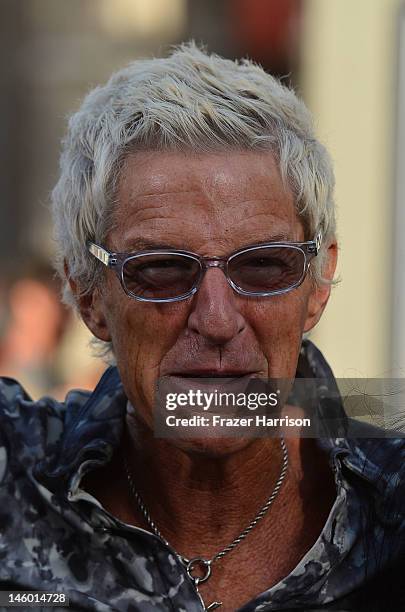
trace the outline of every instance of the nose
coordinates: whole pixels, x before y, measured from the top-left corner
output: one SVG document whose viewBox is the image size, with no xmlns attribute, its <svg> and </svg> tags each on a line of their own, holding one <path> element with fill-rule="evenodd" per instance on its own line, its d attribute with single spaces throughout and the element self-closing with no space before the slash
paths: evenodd
<svg viewBox="0 0 405 612">
<path fill-rule="evenodd" d="M 218 268 L 209 268 L 206 272 L 199 288 L 193 298 L 192 308 L 188 321 L 188 326 L 193 332 L 202 336 L 212 344 L 217 345 L 224 345 L 245 329 L 246 321 L 237 306 L 238 297 L 228 283 L 223 271 Z"/>
</svg>

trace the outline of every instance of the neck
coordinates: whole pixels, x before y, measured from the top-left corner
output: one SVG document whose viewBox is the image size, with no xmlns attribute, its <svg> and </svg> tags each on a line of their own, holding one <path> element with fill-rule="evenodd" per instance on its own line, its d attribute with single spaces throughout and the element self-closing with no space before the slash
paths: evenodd
<svg viewBox="0 0 405 612">
<path fill-rule="evenodd" d="M 136 489 L 142 498 L 149 513 L 164 537 L 180 552 L 186 556 L 203 555 L 207 557 L 216 553 L 222 545 L 230 543 L 252 520 L 263 506 L 272 492 L 281 472 L 283 461 L 283 452 L 279 439 L 267 438 L 254 439 L 237 451 L 224 455 L 185 451 L 166 440 L 154 438 L 152 433 L 137 422 L 135 427 L 129 416 L 125 450 L 125 455 L 132 474 Z M 292 465 L 286 477 L 298 483 L 301 479 L 301 466 L 297 458 L 299 454 L 296 440 L 288 443 Z M 200 541 L 204 550 L 197 550 Z"/>
</svg>

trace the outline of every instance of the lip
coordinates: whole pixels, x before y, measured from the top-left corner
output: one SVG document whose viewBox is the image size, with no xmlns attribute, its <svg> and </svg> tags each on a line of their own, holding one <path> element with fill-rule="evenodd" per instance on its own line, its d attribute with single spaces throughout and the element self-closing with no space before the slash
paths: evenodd
<svg viewBox="0 0 405 612">
<path fill-rule="evenodd" d="M 245 393 L 252 378 L 257 378 L 258 373 L 251 372 L 230 370 L 203 370 L 187 370 L 187 372 L 179 372 L 168 374 L 161 378 L 159 384 L 160 392 L 167 393 L 187 393 L 200 390 L 206 392 L 223 391 L 236 393 Z"/>
<path fill-rule="evenodd" d="M 198 369 L 193 370 L 179 371 L 169 373 L 165 376 L 180 378 L 238 378 L 253 377 L 258 375 L 258 371 L 251 371 L 231 369 L 223 369 L 219 370 L 213 369 Z"/>
</svg>

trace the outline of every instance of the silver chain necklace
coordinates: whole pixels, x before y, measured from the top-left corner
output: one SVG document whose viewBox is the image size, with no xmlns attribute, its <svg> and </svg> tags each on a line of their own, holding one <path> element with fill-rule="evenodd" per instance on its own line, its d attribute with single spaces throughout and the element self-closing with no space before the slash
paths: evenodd
<svg viewBox="0 0 405 612">
<path fill-rule="evenodd" d="M 211 567 L 214 562 L 217 561 L 233 550 L 241 541 L 245 539 L 257 524 L 265 515 L 277 496 L 287 473 L 289 460 L 287 447 L 283 438 L 280 439 L 283 455 L 283 459 L 281 471 L 271 494 L 263 506 L 244 530 L 229 544 L 209 559 L 198 557 L 188 559 L 180 554 L 176 553 L 178 557 L 185 567 L 188 575 L 195 587 L 200 598 L 202 604 L 207 612 L 215 609 L 221 606 L 222 602 L 214 602 L 206 607 L 198 590 L 198 585 L 208 580 L 211 574 Z M 157 536 L 166 544 L 172 548 L 168 541 L 162 535 L 152 518 L 141 496 L 135 486 L 131 471 L 128 465 L 126 458 L 124 458 L 124 464 L 130 491 L 151 530 Z M 203 575 L 195 575 L 194 571 L 198 568 L 203 571 Z"/>
</svg>

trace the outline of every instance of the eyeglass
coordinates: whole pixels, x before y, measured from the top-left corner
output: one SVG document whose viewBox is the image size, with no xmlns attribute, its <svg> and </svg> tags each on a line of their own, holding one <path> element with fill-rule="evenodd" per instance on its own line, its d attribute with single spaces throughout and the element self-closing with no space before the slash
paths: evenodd
<svg viewBox="0 0 405 612">
<path fill-rule="evenodd" d="M 203 257 L 195 253 L 181 250 L 170 250 L 160 249 L 139 251 L 135 253 L 121 253 L 111 252 L 92 242 L 88 242 L 88 250 L 105 265 L 115 271 L 126 294 L 131 298 L 146 302 L 174 302 L 184 300 L 196 293 L 208 268 L 220 268 L 224 273 L 229 284 L 235 292 L 244 296 L 265 297 L 286 293 L 300 286 L 308 271 L 311 260 L 318 254 L 323 237 L 319 232 L 314 240 L 305 242 L 273 242 L 251 246 L 233 252 L 227 257 Z"/>
</svg>

